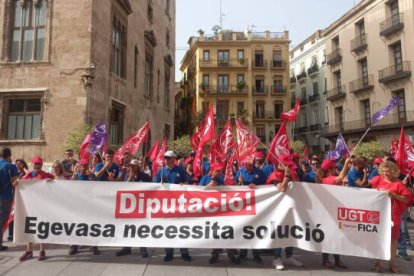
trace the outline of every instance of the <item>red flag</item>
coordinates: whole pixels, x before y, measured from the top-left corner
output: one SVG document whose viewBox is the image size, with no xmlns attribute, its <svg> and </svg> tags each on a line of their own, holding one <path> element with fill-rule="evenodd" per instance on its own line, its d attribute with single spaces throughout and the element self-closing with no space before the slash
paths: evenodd
<svg viewBox="0 0 414 276">
<path fill-rule="evenodd" d="M 86 160 L 89 162 L 90 157 L 90 153 L 89 149 L 90 143 L 92 137 L 92 133 L 90 132 L 88 132 L 82 143 L 80 147 L 79 154 L 79 162 L 84 161 L 82 160 Z"/>
<path fill-rule="evenodd" d="M 309 160 L 309 157 L 308 146 L 306 145 L 303 152 L 304 158 L 304 160 Z"/>
<path fill-rule="evenodd" d="M 153 163 L 154 161 L 157 156 L 159 149 L 159 140 L 156 140 L 156 142 L 147 154 L 148 157 Z"/>
<path fill-rule="evenodd" d="M 190 143 L 193 150 L 196 151 L 200 142 L 202 134 L 203 126 L 204 125 L 200 122 L 197 127 L 197 129 L 195 133 L 190 137 Z"/>
<path fill-rule="evenodd" d="M 237 140 L 237 144 L 238 158 L 239 162 L 244 162 L 247 158 L 252 156 L 256 152 L 256 148 L 257 146 L 260 142 L 260 138 L 259 138 L 253 133 L 250 130 L 247 126 L 243 124 L 237 119 L 236 120 Z"/>
<path fill-rule="evenodd" d="M 237 155 L 235 150 L 233 150 L 230 156 L 227 161 L 225 169 L 224 182 L 225 185 L 235 185 L 235 179 L 233 173 L 233 162 L 236 158 L 236 154 Z"/>
<path fill-rule="evenodd" d="M 401 127 L 400 136 L 398 145 L 397 150 L 394 156 L 395 161 L 396 160 L 399 167 L 402 173 L 404 173 L 406 168 L 406 160 L 405 143 L 405 138 L 404 131 L 403 127 Z"/>
<path fill-rule="evenodd" d="M 297 96 L 295 104 L 293 109 L 287 112 L 283 112 L 281 115 L 281 117 L 282 121 L 287 122 L 292 121 L 296 121 L 296 119 L 299 113 L 300 107 L 300 98 L 298 97 Z"/>
<path fill-rule="evenodd" d="M 201 176 L 201 162 L 203 151 L 205 144 L 210 141 L 214 139 L 215 135 L 214 117 L 213 108 L 211 105 L 208 113 L 206 117 L 203 129 L 201 133 L 201 139 L 199 143 L 197 151 L 194 159 L 193 166 L 194 176 L 197 177 Z"/>
<path fill-rule="evenodd" d="M 167 150 L 167 143 L 166 138 L 164 138 L 163 143 L 160 150 L 157 155 L 154 161 L 153 160 L 152 171 L 152 176 L 155 177 L 159 168 L 163 167 L 164 155 Z"/>
<path fill-rule="evenodd" d="M 230 119 L 228 119 L 224 128 L 216 139 L 212 146 L 210 147 L 211 161 L 211 162 L 218 161 L 224 161 L 228 159 L 227 155 L 230 151 L 234 149 L 235 145 L 234 138 L 233 140 L 232 128 Z"/>
<path fill-rule="evenodd" d="M 398 148 L 398 142 L 395 136 L 394 136 L 391 143 L 390 148 L 390 154 L 395 155 L 396 152 Z"/>
<path fill-rule="evenodd" d="M 267 157 L 268 160 L 274 164 L 277 164 L 279 159 L 282 155 L 290 154 L 290 145 L 288 136 L 286 130 L 286 122 L 283 122 L 279 129 L 278 133 L 276 135 L 271 143 Z"/>
<path fill-rule="evenodd" d="M 125 152 L 129 152 L 132 155 L 134 155 L 142 144 L 147 141 L 150 128 L 149 122 L 147 121 L 142 128 L 133 133 L 124 143 L 115 154 L 114 159 L 120 162 Z"/>
<path fill-rule="evenodd" d="M 8 228 L 11 222 L 13 222 L 14 218 L 14 201 L 12 201 L 12 203 L 10 211 L 8 218 L 8 219 L 4 225 L 3 226 L 2 233 L 4 233 Z"/>
</svg>

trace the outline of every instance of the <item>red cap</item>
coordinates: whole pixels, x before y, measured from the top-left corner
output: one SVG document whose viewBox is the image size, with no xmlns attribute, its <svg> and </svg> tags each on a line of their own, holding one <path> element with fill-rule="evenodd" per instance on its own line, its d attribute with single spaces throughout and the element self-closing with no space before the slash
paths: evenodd
<svg viewBox="0 0 414 276">
<path fill-rule="evenodd" d="M 193 157 L 189 157 L 185 159 L 185 163 L 186 165 L 193 162 L 194 161 Z"/>
<path fill-rule="evenodd" d="M 258 159 L 265 159 L 265 157 L 263 153 L 264 152 L 259 152 L 261 151 L 257 152 L 254 154 L 254 158 L 257 160 Z"/>
<path fill-rule="evenodd" d="M 210 169 L 213 170 L 218 170 L 216 171 L 221 170 L 224 168 L 223 164 L 216 162 L 215 162 L 211 164 Z"/>
<path fill-rule="evenodd" d="M 334 160 L 323 160 L 322 165 L 321 163 L 321 168 L 323 171 L 327 171 L 331 169 L 332 168 L 337 167 L 337 165 Z"/>
<path fill-rule="evenodd" d="M 381 164 L 383 161 L 384 160 L 380 157 L 376 157 L 374 161 L 374 164 Z"/>
<path fill-rule="evenodd" d="M 285 154 L 281 156 L 280 155 L 279 161 L 284 164 L 290 166 L 292 166 L 296 164 L 293 161 L 291 156 L 289 155 L 291 154 Z"/>
<path fill-rule="evenodd" d="M 43 165 L 43 159 L 39 156 L 34 157 L 32 159 L 32 163 L 34 164 L 38 163 L 42 163 Z"/>
<path fill-rule="evenodd" d="M 243 163 L 246 164 L 253 164 L 254 160 L 254 157 L 252 156 L 247 156 L 249 157 L 245 157 L 247 158 L 243 160 Z"/>
</svg>

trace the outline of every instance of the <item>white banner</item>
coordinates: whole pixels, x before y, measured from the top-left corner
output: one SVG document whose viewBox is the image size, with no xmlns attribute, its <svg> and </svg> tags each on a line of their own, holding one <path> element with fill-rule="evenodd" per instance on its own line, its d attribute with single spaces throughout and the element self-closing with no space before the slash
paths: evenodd
<svg viewBox="0 0 414 276">
<path fill-rule="evenodd" d="M 16 189 L 15 204 L 15 242 L 40 242 L 44 243 L 107 246 L 202 248 L 274 248 L 291 246 L 311 251 L 384 259 L 390 259 L 391 219 L 390 199 L 382 192 L 366 189 L 357 189 L 325 185 L 295 182 L 291 183 L 286 193 L 281 193 L 273 186 L 263 186 L 254 190 L 239 186 L 231 187 L 221 187 L 214 190 L 195 186 L 168 185 L 155 183 L 56 181 L 21 181 Z"/>
</svg>

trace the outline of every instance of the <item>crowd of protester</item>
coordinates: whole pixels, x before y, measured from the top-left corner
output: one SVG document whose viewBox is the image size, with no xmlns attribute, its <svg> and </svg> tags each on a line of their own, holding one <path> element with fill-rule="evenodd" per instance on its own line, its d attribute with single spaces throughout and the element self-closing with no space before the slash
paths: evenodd
<svg viewBox="0 0 414 276">
<path fill-rule="evenodd" d="M 410 207 L 413 189 L 410 175 L 402 175 L 396 162 L 389 154 L 382 157 L 377 157 L 370 163 L 364 157 L 351 156 L 343 160 L 322 160 L 319 156 L 301 157 L 295 153 L 280 156 L 278 164 L 269 164 L 262 152 L 258 151 L 254 157 L 240 164 L 236 161 L 233 162 L 233 175 L 237 185 L 243 185 L 253 189 L 260 185 L 276 185 L 279 191 L 286 192 L 290 181 L 297 181 L 311 183 L 319 183 L 327 185 L 335 185 L 347 187 L 370 188 L 384 191 L 392 200 L 392 221 L 391 258 L 389 262 L 389 268 L 391 272 L 398 273 L 395 255 L 410 262 L 407 250 L 411 246 L 406 222 L 410 219 Z M 65 160 L 55 160 L 50 170 L 43 171 L 43 159 L 39 156 L 32 157 L 30 169 L 25 160 L 17 159 L 13 165 L 11 149 L 5 148 L 1 151 L 0 168 L 0 228 L 6 223 L 11 208 L 14 188 L 19 182 L 28 179 L 52 179 L 86 181 L 110 181 L 149 182 L 206 186 L 212 188 L 225 185 L 224 178 L 225 164 L 218 162 L 211 163 L 206 159 L 202 162 L 202 176 L 198 178 L 194 176 L 193 168 L 194 152 L 190 152 L 187 156 L 178 156 L 172 151 L 166 151 L 164 155 L 164 166 L 157 170 L 156 175 L 152 175 L 151 162 L 148 158 L 136 158 L 127 152 L 123 154 L 121 165 L 114 161 L 114 154 L 113 150 L 107 150 L 103 157 L 99 153 L 91 157 L 90 162 L 83 160 L 79 162 L 75 160 L 73 150 L 67 150 Z M 303 266 L 302 262 L 293 256 L 293 247 L 274 249 L 271 253 L 274 258 L 273 263 L 276 269 L 283 270 L 286 265 L 298 267 Z M 227 249 L 227 255 L 233 264 L 238 264 L 248 259 L 248 249 Z M 333 254 L 333 263 L 329 258 L 329 254 L 322 253 L 322 265 L 327 268 L 347 268 L 338 255 Z M 269 254 L 269 250 L 252 250 L 253 262 L 261 263 L 261 256 Z M 33 244 L 29 243 L 24 254 L 20 257 L 20 261 L 25 261 L 33 258 Z M 212 249 L 210 263 L 217 263 L 220 255 L 225 249 Z M 173 260 L 174 254 L 174 248 L 165 248 L 164 262 L 169 262 Z M 181 258 L 186 261 L 192 261 L 188 248 L 180 248 Z M 132 253 L 132 247 L 124 247 L 117 252 L 115 256 L 124 256 Z M 45 245 L 41 243 L 38 260 L 42 261 L 46 258 Z M 72 244 L 69 249 L 69 255 L 77 254 L 80 247 Z M 141 257 L 145 258 L 150 257 L 147 248 L 140 248 Z M 13 239 L 13 224 L 10 223 L 8 241 Z M 381 271 L 381 262 L 376 261 L 374 269 L 377 273 Z M 90 251 L 97 256 L 101 251 L 96 247 L 91 247 Z M 7 250 L 0 240 L 0 251 Z M 282 262 L 282 252 L 285 252 L 285 258 Z"/>
</svg>

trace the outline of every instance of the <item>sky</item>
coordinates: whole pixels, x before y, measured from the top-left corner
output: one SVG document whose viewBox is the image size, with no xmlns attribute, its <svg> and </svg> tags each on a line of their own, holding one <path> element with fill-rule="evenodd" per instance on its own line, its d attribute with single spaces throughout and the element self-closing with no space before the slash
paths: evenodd
<svg viewBox="0 0 414 276">
<path fill-rule="evenodd" d="M 359 0 L 221 0 L 222 3 L 221 8 L 223 15 L 223 29 L 230 29 L 238 31 L 243 31 L 253 26 L 253 31 L 263 31 L 267 30 L 276 32 L 288 30 L 291 42 L 291 47 L 298 44 L 319 29 L 325 28 L 351 8 L 354 4 L 359 2 Z M 190 36 L 198 36 L 197 30 L 201 29 L 204 30 L 205 34 L 213 34 L 212 27 L 220 24 L 220 0 L 176 0 L 176 82 L 181 80 L 180 64 L 188 46 L 187 42 Z"/>
</svg>

